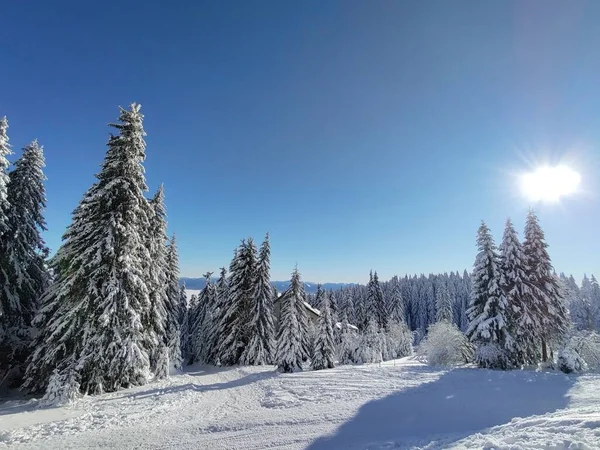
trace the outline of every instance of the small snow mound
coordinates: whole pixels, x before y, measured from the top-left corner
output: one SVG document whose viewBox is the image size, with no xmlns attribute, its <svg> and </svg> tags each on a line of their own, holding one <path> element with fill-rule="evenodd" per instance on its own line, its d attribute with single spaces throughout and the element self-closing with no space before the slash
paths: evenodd
<svg viewBox="0 0 600 450">
<path fill-rule="evenodd" d="M 301 402 L 291 393 L 283 390 L 272 390 L 267 392 L 261 402 L 261 406 L 268 408 L 287 408 L 299 406 Z"/>
</svg>

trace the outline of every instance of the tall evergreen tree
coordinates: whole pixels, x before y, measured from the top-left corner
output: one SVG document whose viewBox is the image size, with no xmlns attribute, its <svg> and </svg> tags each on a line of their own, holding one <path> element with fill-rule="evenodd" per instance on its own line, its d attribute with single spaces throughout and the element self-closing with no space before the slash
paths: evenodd
<svg viewBox="0 0 600 450">
<path fill-rule="evenodd" d="M 478 231 L 477 242 L 479 251 L 475 263 L 472 277 L 473 281 L 473 287 L 470 307 L 468 312 L 470 320 L 470 324 L 467 335 L 477 347 L 476 360 L 481 367 L 494 368 L 505 368 L 509 365 L 505 349 L 513 343 L 507 327 L 507 303 L 506 298 L 499 285 L 500 276 L 498 268 L 498 257 L 492 236 L 488 227 L 483 221 Z"/>
<path fill-rule="evenodd" d="M 224 314 L 227 310 L 227 304 L 229 296 L 229 290 L 227 276 L 227 270 L 224 266 L 220 271 L 220 275 L 216 285 L 216 298 L 214 312 L 214 319 L 207 332 L 209 342 L 212 350 L 208 356 L 207 362 L 220 365 L 220 343 L 227 337 L 227 330 L 221 328 L 220 324 L 222 323 Z"/>
<path fill-rule="evenodd" d="M 191 340 L 189 322 L 189 303 L 186 290 L 185 285 L 180 286 L 179 304 L 180 310 L 179 320 L 180 336 L 180 344 L 182 361 L 182 365 L 189 363 L 191 354 L 190 353 L 190 338 Z"/>
<path fill-rule="evenodd" d="M 1 361 L 0 367 L 12 367 L 14 375 L 21 375 L 32 335 L 32 321 L 37 311 L 39 298 L 48 286 L 49 276 L 46 266 L 47 248 L 40 234 L 46 229 L 43 213 L 46 203 L 43 168 L 45 164 L 42 147 L 38 145 L 36 140 L 24 148 L 22 156 L 16 161 L 14 170 L 9 174 L 8 195 L 9 206 L 6 216 L 6 231 L 0 239 L 0 312 L 0 329 L 6 333 L 7 346 L 3 346 L 0 336 L 0 354 L 9 354 L 9 361 Z"/>
<path fill-rule="evenodd" d="M 143 195 L 147 189 L 142 164 L 146 154 L 140 105 L 132 104 L 130 110 L 121 109 L 120 123 L 112 126 L 118 130 L 118 135 L 110 137 L 107 153 L 96 183 L 89 189 L 73 214 L 73 221 L 63 237 L 64 241 L 53 262 L 56 278 L 54 286 L 45 293 L 39 322 L 41 331 L 36 341 L 37 345 L 28 365 L 25 386 L 34 391 L 43 391 L 48 385 L 63 392 L 77 392 L 97 393 L 146 383 L 150 375 L 150 365 L 143 324 L 143 316 L 150 306 L 146 266 L 150 256 L 146 245 L 151 213 L 149 203 Z"/>
<path fill-rule="evenodd" d="M 386 310 L 385 300 L 379 280 L 378 275 L 376 270 L 373 275 L 373 295 L 375 302 L 375 308 L 377 324 L 380 329 L 387 329 L 388 321 L 387 308 Z"/>
<path fill-rule="evenodd" d="M 526 274 L 528 282 L 532 285 L 533 310 L 541 330 L 540 339 L 540 345 L 542 353 L 542 361 L 546 361 L 548 357 L 548 346 L 552 344 L 559 344 L 563 338 L 570 325 L 567 311 L 563 300 L 559 282 L 554 272 L 550 258 L 547 251 L 547 245 L 544 234 L 541 228 L 537 217 L 531 209 L 527 217 L 525 229 L 525 236 L 523 247 L 526 263 Z"/>
<path fill-rule="evenodd" d="M 244 351 L 241 359 L 243 364 L 254 365 L 262 365 L 269 364 L 273 361 L 274 351 L 274 343 L 273 300 L 274 293 L 270 280 L 270 249 L 269 236 L 268 233 L 260 249 L 254 289 L 253 302 L 251 306 L 250 335 L 250 340 Z"/>
<path fill-rule="evenodd" d="M 208 337 L 208 324 L 213 322 L 213 308 L 216 301 L 216 292 L 215 287 L 212 282 L 212 272 L 208 272 L 204 274 L 205 281 L 205 285 L 199 294 L 196 307 L 193 313 L 192 338 L 192 362 L 197 362 L 202 361 L 207 362 L 208 356 L 213 352 Z"/>
<path fill-rule="evenodd" d="M 500 248 L 500 284 L 507 301 L 507 313 L 509 330 L 514 339 L 513 347 L 507 349 L 511 364 L 518 367 L 527 364 L 533 364 L 536 360 L 536 335 L 540 333 L 539 326 L 531 309 L 531 289 L 527 281 L 525 259 L 521 243 L 510 219 L 508 218 Z"/>
<path fill-rule="evenodd" d="M 402 287 L 400 282 L 397 276 L 392 277 L 392 287 L 390 308 L 389 315 L 390 321 L 397 323 L 406 323 L 406 317 L 405 304 L 404 299 L 402 293 Z"/>
<path fill-rule="evenodd" d="M 220 343 L 219 357 L 221 365 L 232 365 L 237 364 L 248 342 L 249 333 L 247 325 L 250 320 L 250 305 L 253 303 L 256 265 L 256 248 L 251 238 L 243 241 L 239 247 L 230 266 L 229 295 L 228 301 L 221 319 L 220 325 L 224 338 Z"/>
<path fill-rule="evenodd" d="M 454 322 L 453 321 L 453 308 L 452 299 L 446 282 L 441 279 L 438 283 L 438 287 L 436 290 L 436 319 L 438 322 L 444 320 L 450 323 Z"/>
<path fill-rule="evenodd" d="M 165 364 L 163 347 L 168 345 L 167 327 L 168 323 L 167 310 L 168 303 L 167 292 L 167 257 L 166 212 L 164 202 L 164 187 L 161 185 L 150 202 L 150 213 L 149 222 L 150 226 L 147 235 L 150 258 L 147 263 L 150 306 L 143 316 L 144 322 L 144 331 L 152 369 L 156 373 L 168 373 L 168 368 L 157 369 L 160 360 Z"/>
<path fill-rule="evenodd" d="M 6 216 L 9 205 L 8 199 L 7 186 L 9 182 L 8 171 L 10 164 L 7 157 L 12 154 L 7 133 L 8 127 L 8 122 L 6 117 L 2 117 L 0 120 L 0 239 L 6 230 L 8 225 L 7 226 Z M 0 316 L 2 315 L 2 311 L 0 308 Z"/>
<path fill-rule="evenodd" d="M 307 332 L 302 323 L 302 315 L 306 316 L 304 310 L 304 288 L 297 268 L 295 268 L 291 278 L 290 287 L 281 295 L 281 310 L 277 340 L 277 347 L 276 362 L 280 371 L 285 372 L 292 372 L 302 369 L 302 363 L 306 356 Z"/>
<path fill-rule="evenodd" d="M 318 330 L 311 360 L 311 369 L 316 370 L 329 369 L 334 367 L 334 358 L 335 350 L 333 328 L 333 324 L 330 307 L 330 298 L 331 294 L 321 296 L 320 311 L 321 314 L 319 318 Z"/>
<path fill-rule="evenodd" d="M 181 295 L 179 281 L 180 276 L 178 250 L 175 236 L 172 237 L 166 250 L 165 280 L 166 284 L 165 307 L 165 343 L 169 350 L 169 358 L 172 366 L 177 369 L 181 369 L 183 364 L 183 360 L 181 352 L 181 330 L 179 325 L 181 312 Z"/>
</svg>

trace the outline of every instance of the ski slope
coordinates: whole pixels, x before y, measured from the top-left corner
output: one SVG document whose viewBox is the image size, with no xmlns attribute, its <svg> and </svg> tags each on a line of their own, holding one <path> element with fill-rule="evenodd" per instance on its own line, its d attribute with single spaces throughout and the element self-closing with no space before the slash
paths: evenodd
<svg viewBox="0 0 600 450">
<path fill-rule="evenodd" d="M 88 397 L 66 407 L 45 409 L 38 408 L 35 401 L 11 400 L 0 404 L 0 448 L 29 449 L 273 449 L 450 449 L 600 449 L 600 375 L 569 376 L 547 372 L 498 372 L 474 369 L 443 370 L 428 367 L 408 358 L 379 365 L 345 366 L 326 371 L 278 374 L 271 368 L 240 367 L 225 369 L 195 366 L 167 381 L 96 397 Z"/>
</svg>

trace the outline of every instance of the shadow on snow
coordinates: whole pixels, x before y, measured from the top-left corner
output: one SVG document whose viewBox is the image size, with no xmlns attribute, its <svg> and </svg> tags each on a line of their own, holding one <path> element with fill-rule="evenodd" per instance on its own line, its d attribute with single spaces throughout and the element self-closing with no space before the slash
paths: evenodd
<svg viewBox="0 0 600 450">
<path fill-rule="evenodd" d="M 309 446 L 308 450 L 345 449 L 352 448 L 369 449 L 384 446 L 388 448 L 406 448 L 416 445 L 423 445 L 441 439 L 454 441 L 497 425 L 505 424 L 514 418 L 545 414 L 566 407 L 569 400 L 567 394 L 576 379 L 557 373 L 540 373 L 524 371 L 501 372 L 478 369 L 456 369 L 445 373 L 437 380 L 372 401 L 362 406 L 354 417 L 340 426 L 335 434 L 319 438 Z"/>
</svg>

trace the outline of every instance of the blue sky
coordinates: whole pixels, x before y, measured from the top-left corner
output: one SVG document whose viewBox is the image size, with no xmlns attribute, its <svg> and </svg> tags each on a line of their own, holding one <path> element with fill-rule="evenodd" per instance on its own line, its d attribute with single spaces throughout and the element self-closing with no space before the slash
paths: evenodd
<svg viewBox="0 0 600 450">
<path fill-rule="evenodd" d="M 165 183 L 170 231 L 178 235 L 183 276 L 195 276 L 228 264 L 234 247 L 247 235 L 260 241 L 267 230 L 271 233 L 273 278 L 285 279 L 296 263 L 308 281 L 365 281 L 372 267 L 385 279 L 397 274 L 470 269 L 475 255 L 475 232 L 484 218 L 499 241 L 506 217 L 511 216 L 521 231 L 528 204 L 518 193 L 515 175 L 544 162 L 569 164 L 582 174 L 582 193 L 553 205 L 536 205 L 556 268 L 580 276 L 585 272 L 599 273 L 600 75 L 600 2 L 518 1 L 271 1 L 89 2 L 36 0 L 3 4 L 1 17 L 0 114 L 9 116 L 11 142 L 17 151 L 34 137 L 46 146 L 49 243 L 55 251 L 72 212 L 101 164 L 110 130 L 105 124 L 116 120 L 119 106 L 139 101 L 146 116 L 148 184 L 152 190 Z"/>
</svg>

